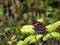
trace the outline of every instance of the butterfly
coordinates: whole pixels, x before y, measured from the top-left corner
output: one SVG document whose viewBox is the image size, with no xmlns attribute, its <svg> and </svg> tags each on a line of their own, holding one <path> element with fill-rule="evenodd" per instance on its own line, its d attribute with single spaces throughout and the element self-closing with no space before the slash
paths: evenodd
<svg viewBox="0 0 60 45">
<path fill-rule="evenodd" d="M 33 20 L 33 23 L 32 21 L 34 28 L 34 29 L 37 33 L 42 34 L 44 34 L 45 33 L 47 29 L 44 23 L 43 22 L 39 22 L 35 20 Z"/>
</svg>

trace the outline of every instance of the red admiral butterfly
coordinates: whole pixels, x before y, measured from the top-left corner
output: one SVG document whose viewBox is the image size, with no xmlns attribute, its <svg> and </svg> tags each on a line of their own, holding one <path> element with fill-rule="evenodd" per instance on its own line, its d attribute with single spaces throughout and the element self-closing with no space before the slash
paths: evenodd
<svg viewBox="0 0 60 45">
<path fill-rule="evenodd" d="M 44 34 L 45 33 L 47 29 L 44 24 L 44 23 L 36 21 L 37 20 L 33 20 L 33 24 L 34 28 L 35 31 L 40 34 Z"/>
</svg>

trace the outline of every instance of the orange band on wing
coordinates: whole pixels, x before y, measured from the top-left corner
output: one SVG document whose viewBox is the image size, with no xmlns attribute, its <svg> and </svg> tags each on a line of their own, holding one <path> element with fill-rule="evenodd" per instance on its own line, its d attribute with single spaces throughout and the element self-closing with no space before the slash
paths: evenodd
<svg viewBox="0 0 60 45">
<path fill-rule="evenodd" d="M 44 32 L 44 30 L 36 30 L 36 32 Z"/>
<path fill-rule="evenodd" d="M 36 25 L 40 23 L 35 23 L 34 26 L 38 26 Z"/>
</svg>

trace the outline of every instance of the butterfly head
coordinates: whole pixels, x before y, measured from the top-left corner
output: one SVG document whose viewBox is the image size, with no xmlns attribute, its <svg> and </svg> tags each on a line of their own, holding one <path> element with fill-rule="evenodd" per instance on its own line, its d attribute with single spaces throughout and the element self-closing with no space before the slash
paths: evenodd
<svg viewBox="0 0 60 45">
<path fill-rule="evenodd" d="M 33 26 L 37 21 L 35 20 L 33 20 L 32 22 Z"/>
</svg>

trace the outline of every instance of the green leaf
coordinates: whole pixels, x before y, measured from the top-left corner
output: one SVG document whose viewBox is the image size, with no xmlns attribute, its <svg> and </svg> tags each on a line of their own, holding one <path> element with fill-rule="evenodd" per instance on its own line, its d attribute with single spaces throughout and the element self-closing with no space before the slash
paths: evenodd
<svg viewBox="0 0 60 45">
<path fill-rule="evenodd" d="M 11 40 L 14 40 L 16 37 L 16 35 L 15 35 L 11 37 Z"/>
<path fill-rule="evenodd" d="M 23 41 L 19 40 L 21 41 L 18 41 L 16 45 L 23 45 Z"/>
<path fill-rule="evenodd" d="M 3 13 L 3 8 L 0 8 L 0 15 L 4 14 Z"/>
<path fill-rule="evenodd" d="M 11 28 L 10 27 L 6 27 L 5 30 L 7 32 L 11 30 Z"/>
<path fill-rule="evenodd" d="M 36 35 L 35 34 L 34 38 L 32 39 L 31 39 L 29 44 L 36 42 L 36 40 L 37 39 L 38 40 L 44 35 Z M 35 35 L 37 37 L 36 38 L 35 40 Z"/>
<path fill-rule="evenodd" d="M 16 36 L 17 35 L 15 35 L 11 37 L 11 42 L 13 42 L 17 41 Z"/>
<path fill-rule="evenodd" d="M 51 34 L 53 38 L 54 37 L 60 40 L 60 33 L 56 32 L 52 32 Z"/>
<path fill-rule="evenodd" d="M 25 37 L 24 44 L 30 43 L 28 44 L 30 44 L 37 41 L 36 40 L 37 39 L 38 41 L 40 37 L 41 38 L 43 35 L 31 35 L 29 36 L 26 38 Z M 35 36 L 36 36 L 36 38 L 35 40 Z"/>
<path fill-rule="evenodd" d="M 44 22 L 43 18 L 41 18 L 36 21 L 40 22 Z"/>
<path fill-rule="evenodd" d="M 45 41 L 50 38 L 52 38 L 51 33 L 47 33 L 43 38 L 43 41 Z"/>
<path fill-rule="evenodd" d="M 49 11 L 53 11 L 53 8 L 49 6 L 48 7 L 47 11 L 48 10 Z"/>
<path fill-rule="evenodd" d="M 26 25 L 22 27 L 20 31 L 23 33 L 28 34 L 35 34 L 35 31 L 32 29 L 35 28 L 31 25 Z"/>
<path fill-rule="evenodd" d="M 26 43 L 30 42 L 31 38 L 33 38 L 33 36 L 31 35 L 27 37 L 26 37 L 24 41 L 24 44 L 28 44 Z"/>
<path fill-rule="evenodd" d="M 53 33 L 47 33 L 43 38 L 44 42 L 45 41 L 48 39 L 53 37 L 59 40 L 60 38 L 60 33 L 56 32 L 51 32 Z"/>
<path fill-rule="evenodd" d="M 56 23 L 48 25 L 49 26 L 46 26 L 48 30 L 46 31 L 51 32 L 55 30 L 56 30 L 56 27 L 57 29 L 60 24 L 60 21 L 57 21 Z"/>
<path fill-rule="evenodd" d="M 14 27 L 12 27 L 11 25 L 11 29 L 16 31 L 17 34 L 19 32 L 19 28 L 17 27 L 12 26 Z"/>
<path fill-rule="evenodd" d="M 16 45 L 29 45 L 27 44 L 23 44 L 25 43 L 21 40 L 19 41 L 18 41 Z"/>
</svg>

